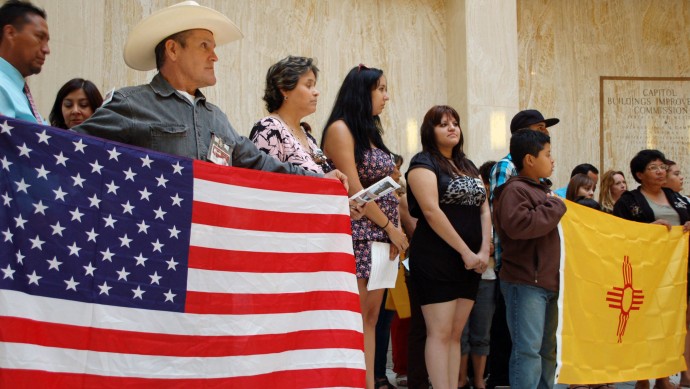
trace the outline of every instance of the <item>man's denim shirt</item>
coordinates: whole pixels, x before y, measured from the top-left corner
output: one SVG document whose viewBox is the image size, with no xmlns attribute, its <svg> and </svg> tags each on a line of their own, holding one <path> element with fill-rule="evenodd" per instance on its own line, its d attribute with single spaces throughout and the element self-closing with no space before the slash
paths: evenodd
<svg viewBox="0 0 690 389">
<path fill-rule="evenodd" d="M 221 138 L 231 150 L 233 166 L 269 171 L 305 175 L 317 175 L 293 165 L 281 162 L 258 150 L 250 140 L 238 134 L 230 124 L 226 115 L 216 106 L 208 102 L 202 93 L 197 90 L 193 103 L 179 93 L 158 73 L 149 84 L 124 88 L 114 92 L 112 100 L 97 109 L 89 119 L 73 129 L 78 132 L 175 155 L 206 161 L 212 133 Z"/>
</svg>

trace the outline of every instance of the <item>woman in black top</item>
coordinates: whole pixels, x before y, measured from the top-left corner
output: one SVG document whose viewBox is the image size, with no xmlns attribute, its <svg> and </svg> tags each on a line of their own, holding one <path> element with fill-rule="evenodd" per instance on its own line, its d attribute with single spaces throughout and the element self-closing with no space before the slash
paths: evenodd
<svg viewBox="0 0 690 389">
<path fill-rule="evenodd" d="M 632 176 L 640 185 L 637 189 L 624 192 L 614 206 L 613 214 L 628 220 L 646 223 L 663 225 L 669 228 L 675 225 L 682 225 L 685 231 L 690 230 L 690 215 L 687 202 L 677 193 L 670 189 L 665 187 L 668 167 L 664 154 L 657 150 L 641 150 L 630 162 Z M 655 388 L 674 388 L 668 377 L 656 379 Z M 637 381 L 641 383 L 646 381 Z"/>
<path fill-rule="evenodd" d="M 449 106 L 434 106 L 425 115 L 421 128 L 423 151 L 412 158 L 407 174 L 410 215 L 419 218 L 410 247 L 410 274 L 412 283 L 418 294 L 427 328 L 425 355 L 428 372 L 435 389 L 457 388 L 460 360 L 460 337 L 473 305 L 481 275 L 488 265 L 491 222 L 489 208 L 485 189 L 474 164 L 466 158 L 462 150 L 463 142 L 458 113 Z"/>
</svg>

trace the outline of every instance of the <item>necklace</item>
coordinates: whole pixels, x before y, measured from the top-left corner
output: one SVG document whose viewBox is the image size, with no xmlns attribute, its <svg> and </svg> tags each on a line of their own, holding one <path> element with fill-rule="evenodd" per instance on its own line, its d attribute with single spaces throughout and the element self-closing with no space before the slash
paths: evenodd
<svg viewBox="0 0 690 389">
<path fill-rule="evenodd" d="M 278 113 L 273 113 L 274 117 L 280 121 L 293 135 L 294 136 L 298 136 L 296 132 L 293 128 L 293 127 L 288 124 Z M 301 131 L 304 133 L 305 133 L 303 128 L 300 126 L 298 127 L 303 130 Z"/>
<path fill-rule="evenodd" d="M 305 129 L 300 125 L 299 127 L 303 136 L 303 138 L 299 136 L 297 132 L 289 125 L 287 123 L 278 113 L 273 113 L 274 117 L 280 121 L 291 133 L 303 149 L 305 149 L 307 153 L 312 159 L 315 163 L 319 165 L 323 165 L 327 163 L 327 159 L 322 150 L 318 147 L 314 150 L 311 146 L 309 142 L 309 137 Z"/>
<path fill-rule="evenodd" d="M 303 137 L 299 135 L 297 131 L 284 120 L 278 113 L 274 113 L 274 117 L 278 119 L 290 132 L 293 136 L 303 148 L 307 149 L 311 155 L 311 146 L 309 145 L 308 138 L 306 132 L 302 126 L 298 126 L 302 131 Z"/>
</svg>

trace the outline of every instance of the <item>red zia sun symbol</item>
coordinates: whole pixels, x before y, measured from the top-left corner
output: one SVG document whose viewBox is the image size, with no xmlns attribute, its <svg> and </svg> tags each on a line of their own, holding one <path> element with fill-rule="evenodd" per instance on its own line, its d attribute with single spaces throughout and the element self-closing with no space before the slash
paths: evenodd
<svg viewBox="0 0 690 389">
<path fill-rule="evenodd" d="M 630 311 L 639 310 L 644 300 L 644 296 L 641 289 L 634 289 L 632 284 L 633 280 L 632 273 L 632 268 L 628 256 L 624 256 L 622 271 L 624 284 L 622 288 L 614 286 L 612 291 L 607 292 L 607 296 L 606 301 L 610 302 L 609 307 L 620 310 L 619 320 L 617 329 L 618 343 L 621 343 L 629 317 Z"/>
</svg>

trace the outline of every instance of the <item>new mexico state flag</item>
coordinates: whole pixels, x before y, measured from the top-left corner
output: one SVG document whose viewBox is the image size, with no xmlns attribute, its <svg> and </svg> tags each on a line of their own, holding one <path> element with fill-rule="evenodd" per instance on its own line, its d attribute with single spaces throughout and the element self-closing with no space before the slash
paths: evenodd
<svg viewBox="0 0 690 389">
<path fill-rule="evenodd" d="M 560 278 L 557 382 L 570 384 L 618 382 L 669 376 L 685 369 L 683 354 L 685 334 L 686 291 L 688 252 L 688 234 L 683 234 L 681 227 L 673 227 L 670 232 L 663 226 L 632 222 L 566 201 L 568 210 L 561 222 L 561 267 Z"/>
</svg>

